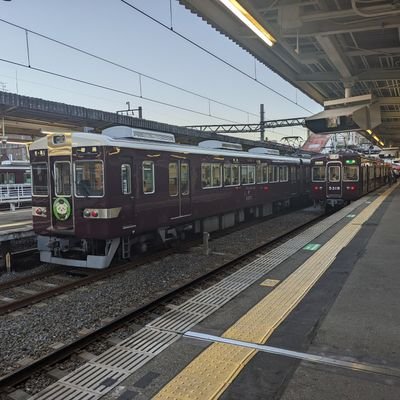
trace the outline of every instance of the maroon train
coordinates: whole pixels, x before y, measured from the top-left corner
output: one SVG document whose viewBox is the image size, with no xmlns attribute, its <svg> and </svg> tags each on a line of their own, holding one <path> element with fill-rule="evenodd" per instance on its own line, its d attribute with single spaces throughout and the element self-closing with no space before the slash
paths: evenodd
<svg viewBox="0 0 400 400">
<path fill-rule="evenodd" d="M 311 161 L 312 178 L 311 191 L 311 196 L 315 203 L 318 203 L 327 208 L 333 208 L 344 205 L 359 198 L 367 193 L 372 191 L 386 183 L 388 174 L 390 169 L 383 161 L 377 158 L 366 157 L 358 153 L 348 152 L 330 154 L 313 157 Z"/>
<path fill-rule="evenodd" d="M 266 148 L 257 148 L 243 152 L 240 145 L 214 141 L 206 141 L 197 146 L 175 144 L 173 135 L 122 127 L 115 127 L 104 130 L 101 135 L 84 133 L 52 134 L 33 143 L 30 148 L 33 185 L 33 227 L 38 236 L 38 244 L 42 261 L 81 267 L 106 268 L 117 252 L 123 258 L 129 258 L 133 251 L 143 251 L 149 243 L 157 239 L 163 241 L 183 237 L 188 233 L 208 232 L 229 227 L 250 217 L 267 216 L 277 209 L 290 206 L 293 202 L 309 200 L 310 178 L 310 160 L 269 154 Z"/>
</svg>

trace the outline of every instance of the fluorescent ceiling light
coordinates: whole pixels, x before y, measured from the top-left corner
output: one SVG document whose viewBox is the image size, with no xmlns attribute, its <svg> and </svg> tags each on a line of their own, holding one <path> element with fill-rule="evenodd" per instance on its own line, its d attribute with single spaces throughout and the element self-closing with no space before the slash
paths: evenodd
<svg viewBox="0 0 400 400">
<path fill-rule="evenodd" d="M 365 130 L 370 134 L 372 134 L 372 131 L 369 129 Z"/>
<path fill-rule="evenodd" d="M 237 0 L 218 0 L 226 7 L 238 18 L 247 26 L 259 37 L 266 43 L 270 46 L 272 46 L 276 43 L 276 39 L 251 15 L 245 8 L 243 8 Z"/>
</svg>

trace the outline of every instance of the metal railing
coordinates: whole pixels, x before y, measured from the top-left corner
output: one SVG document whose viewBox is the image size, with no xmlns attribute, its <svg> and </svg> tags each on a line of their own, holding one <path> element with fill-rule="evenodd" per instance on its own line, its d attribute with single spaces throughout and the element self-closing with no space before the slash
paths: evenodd
<svg viewBox="0 0 400 400">
<path fill-rule="evenodd" d="M 31 201 L 32 193 L 32 189 L 31 184 L 2 184 L 0 187 L 0 204 L 5 203 L 17 203 Z"/>
</svg>

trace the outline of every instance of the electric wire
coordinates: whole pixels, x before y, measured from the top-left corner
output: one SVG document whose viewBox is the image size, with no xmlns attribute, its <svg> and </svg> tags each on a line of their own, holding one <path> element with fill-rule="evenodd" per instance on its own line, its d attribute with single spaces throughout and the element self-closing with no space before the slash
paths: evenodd
<svg viewBox="0 0 400 400">
<path fill-rule="evenodd" d="M 14 61 L 2 58 L 0 58 L 0 61 L 3 62 L 21 67 L 50 75 L 65 79 L 79 83 L 88 85 L 94 87 L 133 97 L 138 98 L 158 104 L 174 108 L 193 113 L 229 122 L 234 123 L 238 123 L 238 121 L 234 121 L 199 111 L 189 108 L 184 107 L 170 103 L 165 102 L 148 97 L 135 94 L 136 93 L 129 92 L 103 85 L 81 79 L 58 73 L 48 70 L 31 66 Z"/>
<path fill-rule="evenodd" d="M 142 76 L 148 79 L 175 89 L 198 97 L 232 109 L 238 111 L 258 117 L 259 115 L 223 102 L 198 93 L 174 84 L 168 82 L 144 73 L 127 66 L 98 55 L 65 42 L 51 37 L 47 35 L 32 30 L 1 18 L 0 21 L 6 24 L 25 31 L 28 55 L 28 64 L 30 64 L 29 53 L 28 32 L 34 35 L 50 41 L 85 55 L 127 71 L 138 75 L 140 80 Z"/>
<path fill-rule="evenodd" d="M 119 0 L 124 4 L 166 29 L 170 32 L 176 35 L 182 39 L 206 53 L 212 57 L 223 63 L 244 76 L 259 84 L 284 99 L 308 112 L 312 114 L 312 111 L 307 109 L 288 97 L 280 93 L 276 90 L 269 86 L 237 67 L 233 64 L 207 49 L 186 36 L 171 28 L 167 25 L 125 0 Z"/>
</svg>

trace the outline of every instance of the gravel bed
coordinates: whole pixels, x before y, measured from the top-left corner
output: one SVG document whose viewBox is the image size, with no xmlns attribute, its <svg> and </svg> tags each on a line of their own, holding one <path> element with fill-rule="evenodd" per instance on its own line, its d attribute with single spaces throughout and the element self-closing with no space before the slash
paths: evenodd
<svg viewBox="0 0 400 400">
<path fill-rule="evenodd" d="M 203 274 L 269 240 L 290 230 L 295 226 L 313 219 L 319 213 L 315 210 L 309 209 L 280 216 L 209 242 L 213 253 L 207 256 L 201 246 L 195 247 L 188 252 L 168 256 L 161 260 L 115 275 L 100 285 L 92 285 L 84 289 L 71 291 L 66 295 L 59 296 L 45 301 L 46 306 L 23 309 L 23 314 L 17 316 L 7 315 L 0 317 L 0 375 L 5 373 L 21 359 L 26 357 L 37 358 L 47 353 L 50 344 L 58 342 L 67 342 L 77 337 L 80 330 L 101 326 L 100 320 L 119 316 L 127 308 L 138 306 L 183 283 Z"/>
<path fill-rule="evenodd" d="M 0 270 L 0 283 L 7 282 L 12 280 L 21 278 L 27 276 L 33 275 L 39 273 L 49 271 L 54 271 L 57 267 L 53 265 L 49 264 L 43 264 L 39 266 L 28 270 L 23 271 L 6 273 L 6 271 L 4 270 Z"/>
</svg>

